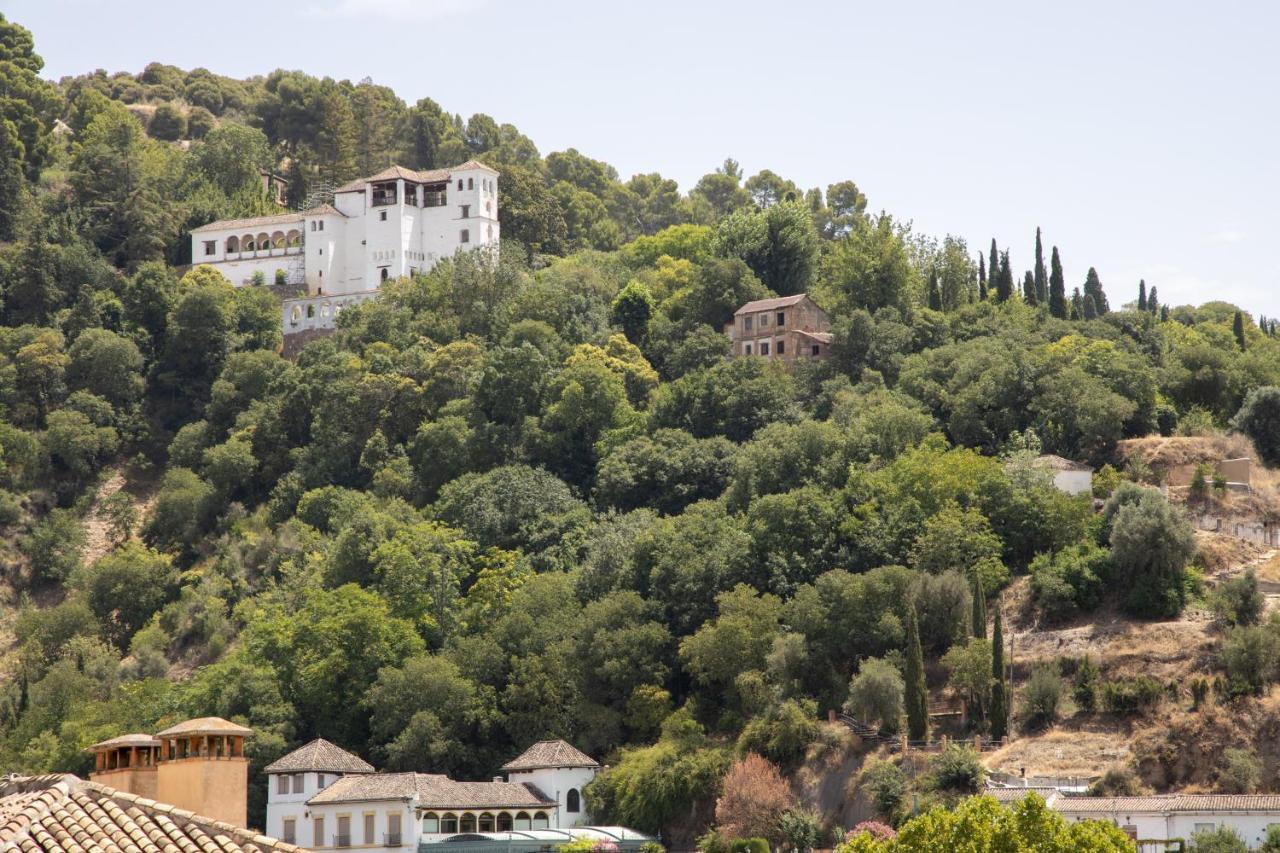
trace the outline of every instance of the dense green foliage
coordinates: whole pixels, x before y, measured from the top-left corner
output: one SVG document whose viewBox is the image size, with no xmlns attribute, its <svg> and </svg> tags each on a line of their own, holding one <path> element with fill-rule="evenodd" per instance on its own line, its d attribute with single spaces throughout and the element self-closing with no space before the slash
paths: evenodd
<svg viewBox="0 0 1280 853">
<path fill-rule="evenodd" d="M 1031 460 L 1043 451 L 1102 463 L 1122 438 L 1232 417 L 1266 447 L 1266 386 L 1280 385 L 1280 341 L 1224 303 L 1156 310 L 1110 305 L 1093 270 L 1074 316 L 1055 245 L 1046 270 L 1039 234 L 1030 286 L 1014 288 L 1016 249 L 992 250 L 989 296 L 964 240 L 919 235 L 903 219 L 867 213 L 867 199 L 850 180 L 804 191 L 768 169 L 747 178 L 730 159 L 685 193 L 655 172 L 623 180 L 612 167 L 571 149 L 543 155 L 515 128 L 479 114 L 463 121 L 427 99 L 409 106 L 383 87 L 280 71 L 244 81 L 164 65 L 45 83 L 28 32 L 0 18 L 0 513 L 9 583 L 23 599 L 0 693 L 0 766 L 29 772 L 87 770 L 86 744 L 195 715 L 231 716 L 253 726 L 254 815 L 261 807 L 260 767 L 312 736 L 325 736 L 384 765 L 483 778 L 535 738 L 561 736 L 612 765 L 588 790 L 595 816 L 654 832 L 713 800 L 734 758 L 752 752 L 788 769 L 819 736 L 819 714 L 846 702 L 890 730 L 903 710 L 911 738 L 927 734 L 926 662 L 949 657 L 981 721 L 1001 667 L 984 639 L 988 600 L 1030 566 L 1041 607 L 1057 618 L 1097 607 L 1114 579 L 1124 604 L 1139 614 L 1175 614 L 1185 601 L 1186 521 L 1158 495 L 1121 484 L 1097 530 L 1089 498 L 1063 495 Z M 181 274 L 192 228 L 216 218 L 276 212 L 260 188 L 260 167 L 286 171 L 291 205 L 394 159 L 413 169 L 448 166 L 475 157 L 500 168 L 501 256 L 460 254 L 342 314 L 338 332 L 283 360 L 277 298 L 267 287 L 235 288 L 206 266 Z M 746 300 L 807 290 L 833 316 L 832 358 L 812 364 L 729 357 L 723 326 Z M 1229 657 L 1250 689 L 1276 673 L 1249 671 L 1245 635 L 1231 635 Z M 106 524 L 107 538 L 85 536 L 87 520 Z M 803 814 L 788 832 L 808 838 Z"/>
</svg>

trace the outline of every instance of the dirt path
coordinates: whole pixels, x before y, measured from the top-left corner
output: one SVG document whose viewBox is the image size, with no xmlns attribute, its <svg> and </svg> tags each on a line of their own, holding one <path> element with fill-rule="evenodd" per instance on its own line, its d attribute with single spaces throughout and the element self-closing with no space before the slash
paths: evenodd
<svg viewBox="0 0 1280 853">
<path fill-rule="evenodd" d="M 131 485 L 126 480 L 123 471 L 117 468 L 112 471 L 110 476 L 102 483 L 95 494 L 93 506 L 84 519 L 85 543 L 84 560 L 85 564 L 91 564 L 112 550 L 113 545 L 110 535 L 110 522 L 104 513 L 105 500 Z M 149 488 L 141 495 L 133 495 L 137 520 L 131 533 L 136 534 L 155 503 L 155 491 Z"/>
</svg>

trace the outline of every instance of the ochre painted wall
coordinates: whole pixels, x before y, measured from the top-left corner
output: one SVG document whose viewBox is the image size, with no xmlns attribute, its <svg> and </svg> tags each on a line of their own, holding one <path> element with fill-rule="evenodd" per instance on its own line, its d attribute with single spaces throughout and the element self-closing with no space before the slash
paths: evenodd
<svg viewBox="0 0 1280 853">
<path fill-rule="evenodd" d="M 242 757 L 214 758 L 195 757 L 161 762 L 157 768 L 156 800 L 241 827 L 247 827 L 248 758 Z"/>
</svg>

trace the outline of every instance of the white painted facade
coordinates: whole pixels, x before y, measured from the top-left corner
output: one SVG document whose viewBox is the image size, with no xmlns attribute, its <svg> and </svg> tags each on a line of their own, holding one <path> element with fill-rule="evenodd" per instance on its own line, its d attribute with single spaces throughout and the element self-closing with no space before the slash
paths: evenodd
<svg viewBox="0 0 1280 853">
<path fill-rule="evenodd" d="M 383 282 L 430 270 L 438 261 L 462 251 L 497 248 L 501 237 L 498 216 L 498 171 L 471 160 L 455 168 L 422 172 L 393 167 L 370 177 L 351 182 L 335 190 L 333 203 L 302 212 L 210 223 L 192 231 L 192 264 L 213 266 L 236 286 L 250 285 L 257 275 L 266 285 L 282 281 L 305 289 L 309 297 L 375 294 Z M 292 300 L 285 300 L 284 333 L 299 330 L 290 326 Z M 310 324 L 317 328 L 332 328 L 332 318 L 328 324 Z"/>
<path fill-rule="evenodd" d="M 598 769 L 581 767 L 545 768 L 526 771 L 511 771 L 506 775 L 510 782 L 530 784 L 558 803 L 558 807 L 552 816 L 551 828 L 564 829 L 592 824 L 591 817 L 587 811 L 583 789 L 596 775 Z"/>
<path fill-rule="evenodd" d="M 1092 470 L 1072 470 L 1070 471 L 1054 471 L 1053 481 L 1056 488 L 1063 492 L 1072 495 L 1091 493 L 1092 489 Z"/>
</svg>

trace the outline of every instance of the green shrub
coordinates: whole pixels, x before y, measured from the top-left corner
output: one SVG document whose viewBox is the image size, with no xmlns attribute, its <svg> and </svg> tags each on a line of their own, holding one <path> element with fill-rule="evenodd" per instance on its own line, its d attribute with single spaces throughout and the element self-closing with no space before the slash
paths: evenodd
<svg viewBox="0 0 1280 853">
<path fill-rule="evenodd" d="M 929 776 L 933 787 L 940 790 L 958 793 L 976 793 L 985 781 L 986 771 L 977 752 L 972 747 L 950 743 L 937 755 L 932 758 L 929 764 Z"/>
<path fill-rule="evenodd" d="M 1147 676 L 1112 680 L 1102 684 L 1102 704 L 1104 709 L 1112 714 L 1127 715 L 1142 713 L 1152 710 L 1159 702 L 1164 692 L 1163 686 L 1156 680 Z"/>
<path fill-rule="evenodd" d="M 274 283 L 278 286 L 283 286 L 287 284 L 287 274 L 285 270 L 281 269 L 276 269 L 274 275 Z"/>
<path fill-rule="evenodd" d="M 1227 748 L 1223 753 L 1217 774 L 1217 786 L 1222 792 L 1230 794 L 1244 794 L 1257 792 L 1261 784 L 1263 769 L 1261 761 L 1255 753 L 1248 749 L 1236 748 Z"/>
<path fill-rule="evenodd" d="M 1193 833 L 1191 837 L 1191 846 L 1190 850 L 1194 853 L 1247 853 L 1248 847 L 1235 829 L 1227 826 L 1222 826 L 1211 830 L 1202 830 Z"/>
<path fill-rule="evenodd" d="M 1085 712 L 1092 712 L 1097 709 L 1098 701 L 1098 685 L 1100 677 L 1100 671 L 1087 655 L 1079 663 L 1073 677 L 1073 698 L 1078 709 Z"/>
<path fill-rule="evenodd" d="M 1227 675 L 1226 692 L 1230 695 L 1259 694 L 1280 675 L 1280 625 L 1274 621 L 1266 625 L 1238 626 L 1228 630 L 1223 642 L 1222 661 Z"/>
<path fill-rule="evenodd" d="M 1022 704 L 1021 715 L 1025 726 L 1034 727 L 1050 725 L 1057 719 L 1065 688 L 1057 666 L 1053 663 L 1040 663 L 1034 668 L 1028 681 L 1022 690 L 1021 698 Z"/>
<path fill-rule="evenodd" d="M 908 779 L 901 767 L 891 761 L 883 760 L 872 760 L 863 768 L 859 785 L 867 790 L 879 816 L 894 823 L 900 815 L 902 807 L 908 788 Z"/>
<path fill-rule="evenodd" d="M 0 527 L 8 527 L 17 523 L 23 516 L 22 504 L 20 498 L 8 490 L 0 489 Z"/>
<path fill-rule="evenodd" d="M 1102 599 L 1105 585 L 1112 575 L 1109 552 L 1091 543 L 1082 543 L 1062 550 L 1053 555 L 1043 554 L 1037 556 L 1030 565 L 1032 595 L 1049 620 L 1060 620 L 1068 618 L 1082 611 L 1087 612 L 1096 608 Z"/>
<path fill-rule="evenodd" d="M 771 853 L 771 849 L 768 841 L 763 838 L 755 837 L 757 838 L 735 839 L 729 846 L 729 853 Z"/>
<path fill-rule="evenodd" d="M 1225 625 L 1252 625 L 1258 622 L 1262 614 L 1266 599 L 1259 590 L 1256 574 L 1250 567 L 1242 575 L 1225 580 L 1214 589 L 1209 601 L 1210 608 L 1219 622 Z"/>
</svg>

